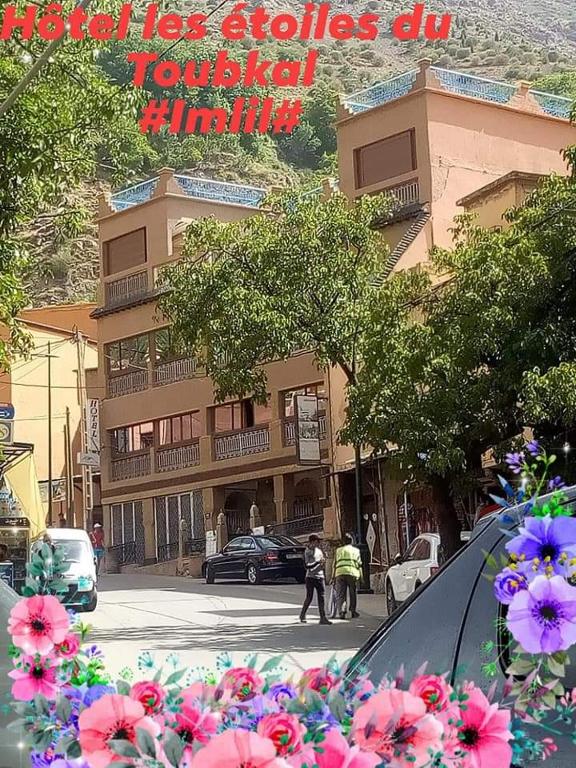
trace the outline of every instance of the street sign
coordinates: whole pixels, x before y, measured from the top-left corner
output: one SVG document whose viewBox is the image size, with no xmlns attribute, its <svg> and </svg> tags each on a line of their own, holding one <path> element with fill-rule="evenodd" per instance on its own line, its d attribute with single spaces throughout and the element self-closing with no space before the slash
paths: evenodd
<svg viewBox="0 0 576 768">
<path fill-rule="evenodd" d="M 5 445 L 13 443 L 13 421 L 0 421 L 0 443 Z"/>
<path fill-rule="evenodd" d="M 86 404 L 85 418 L 86 420 L 87 444 L 87 452 L 92 453 L 99 454 L 100 450 L 100 433 L 99 410 L 99 401 L 96 399 L 90 399 Z"/>
<path fill-rule="evenodd" d="M 78 463 L 82 466 L 87 466 L 95 468 L 100 468 L 100 457 L 98 453 L 90 452 L 86 452 L 84 453 L 77 453 L 77 459 Z"/>
<path fill-rule="evenodd" d="M 0 403 L 0 419 L 9 421 L 14 419 L 15 414 L 15 410 L 13 404 L 4 403 Z"/>
</svg>

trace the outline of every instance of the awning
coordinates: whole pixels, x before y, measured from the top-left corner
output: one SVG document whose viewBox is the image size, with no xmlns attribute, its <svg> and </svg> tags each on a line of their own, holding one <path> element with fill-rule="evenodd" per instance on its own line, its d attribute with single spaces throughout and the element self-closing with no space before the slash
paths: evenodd
<svg viewBox="0 0 576 768">
<path fill-rule="evenodd" d="M 32 447 L 22 444 L 3 447 L 3 458 L 0 464 L 0 473 L 6 485 L 20 505 L 21 515 L 27 517 L 30 522 L 30 536 L 34 537 L 42 532 L 46 526 L 45 521 L 46 516 L 41 500 Z"/>
</svg>

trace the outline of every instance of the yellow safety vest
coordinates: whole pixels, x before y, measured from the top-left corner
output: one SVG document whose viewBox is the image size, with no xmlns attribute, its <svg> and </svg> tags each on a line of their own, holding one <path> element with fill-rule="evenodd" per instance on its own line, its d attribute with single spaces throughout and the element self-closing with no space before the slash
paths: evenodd
<svg viewBox="0 0 576 768">
<path fill-rule="evenodd" d="M 361 578 L 362 568 L 362 562 L 360 552 L 354 545 L 346 545 L 336 549 L 335 564 L 335 577 L 349 575 L 357 578 Z"/>
</svg>

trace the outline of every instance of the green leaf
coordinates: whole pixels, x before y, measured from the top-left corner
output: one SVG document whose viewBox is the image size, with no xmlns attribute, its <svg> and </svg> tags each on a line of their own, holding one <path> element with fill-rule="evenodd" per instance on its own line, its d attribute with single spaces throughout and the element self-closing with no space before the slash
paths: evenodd
<svg viewBox="0 0 576 768">
<path fill-rule="evenodd" d="M 184 751 L 184 745 L 178 735 L 172 731 L 166 731 L 167 736 L 163 744 L 164 753 L 173 768 L 178 768 Z"/>
<path fill-rule="evenodd" d="M 271 671 L 276 669 L 282 662 L 284 658 L 284 655 L 278 655 L 280 656 L 273 657 L 266 661 L 262 667 L 260 671 L 261 675 Z"/>
<path fill-rule="evenodd" d="M 564 677 L 566 673 L 565 667 L 563 663 L 558 662 L 552 655 L 547 658 L 547 664 L 550 671 L 553 676 L 558 677 Z"/>
<path fill-rule="evenodd" d="M 114 753 L 123 757 L 137 758 L 140 757 L 140 753 L 136 747 L 131 742 L 127 740 L 112 739 L 107 742 L 109 747 Z"/>
<path fill-rule="evenodd" d="M 116 688 L 118 693 L 122 695 L 129 696 L 131 688 L 130 684 L 123 680 L 118 680 L 116 683 Z"/>
<path fill-rule="evenodd" d="M 136 732 L 137 741 L 141 751 L 145 755 L 155 759 L 156 756 L 156 749 L 154 740 L 150 734 L 145 730 L 137 727 Z"/>
<path fill-rule="evenodd" d="M 183 677 L 186 672 L 185 668 L 184 670 L 178 670 L 169 675 L 169 676 L 165 682 L 165 686 L 173 685 L 179 682 L 179 680 Z"/>
<path fill-rule="evenodd" d="M 62 695 L 58 700 L 56 706 L 56 714 L 59 719 L 63 722 L 67 722 L 70 716 L 72 708 L 69 699 Z"/>
<path fill-rule="evenodd" d="M 256 667 L 257 663 L 258 656 L 259 655 L 255 654 L 248 660 L 247 665 L 248 668 L 253 669 Z"/>
</svg>

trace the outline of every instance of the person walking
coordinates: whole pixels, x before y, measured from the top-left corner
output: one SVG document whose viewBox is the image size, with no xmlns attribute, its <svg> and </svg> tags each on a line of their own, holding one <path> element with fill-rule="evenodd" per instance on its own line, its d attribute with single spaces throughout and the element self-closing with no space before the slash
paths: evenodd
<svg viewBox="0 0 576 768">
<path fill-rule="evenodd" d="M 104 545 L 104 536 L 102 526 L 98 523 L 94 523 L 93 530 L 90 534 L 90 538 L 96 558 L 96 575 L 99 575 L 101 563 L 105 552 Z"/>
<path fill-rule="evenodd" d="M 343 545 L 336 550 L 334 566 L 334 572 L 338 597 L 338 612 L 341 619 L 346 619 L 346 613 L 343 607 L 348 594 L 348 604 L 352 618 L 356 618 L 360 615 L 357 611 L 357 587 L 362 574 L 362 563 L 360 551 L 354 544 L 353 536 L 347 532 L 343 539 Z"/>
<path fill-rule="evenodd" d="M 320 624 L 327 625 L 331 624 L 326 615 L 325 608 L 325 558 L 324 554 L 320 548 L 320 541 L 317 535 L 312 534 L 309 538 L 307 546 L 305 550 L 305 558 L 306 576 L 305 580 L 306 590 L 306 597 L 300 613 L 300 623 L 306 623 L 306 614 L 312 602 L 315 591 L 317 595 L 317 600 L 320 617 Z"/>
</svg>

